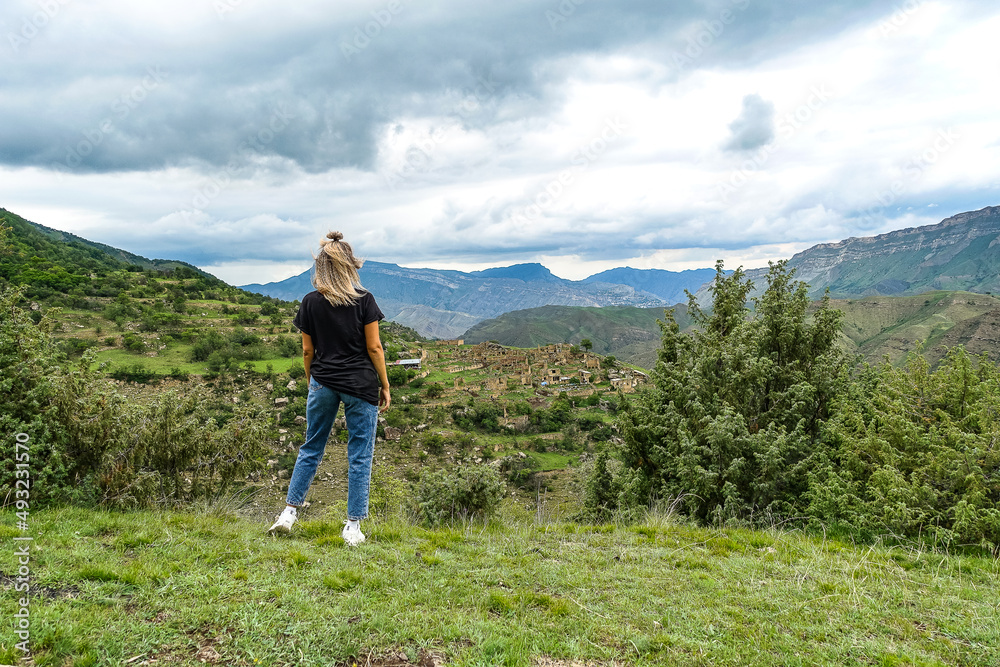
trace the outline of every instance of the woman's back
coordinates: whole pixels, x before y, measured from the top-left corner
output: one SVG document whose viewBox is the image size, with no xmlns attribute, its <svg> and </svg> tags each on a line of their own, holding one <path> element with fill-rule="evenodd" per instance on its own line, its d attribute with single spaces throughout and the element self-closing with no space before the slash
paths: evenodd
<svg viewBox="0 0 1000 667">
<path fill-rule="evenodd" d="M 304 297 L 293 323 L 301 331 L 311 337 L 315 351 L 310 370 L 311 374 L 320 384 L 337 391 L 342 391 L 377 405 L 380 385 L 377 373 L 368 352 L 364 329 L 366 324 L 379 321 L 385 318 L 371 293 L 365 292 L 358 298 L 355 304 L 334 306 L 318 291 L 312 291 Z"/>
</svg>

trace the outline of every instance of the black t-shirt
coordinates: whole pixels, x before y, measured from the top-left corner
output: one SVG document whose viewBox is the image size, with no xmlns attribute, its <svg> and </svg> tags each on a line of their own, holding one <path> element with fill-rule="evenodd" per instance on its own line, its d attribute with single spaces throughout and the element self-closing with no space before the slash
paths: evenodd
<svg viewBox="0 0 1000 667">
<path fill-rule="evenodd" d="M 364 292 L 354 305 L 334 306 L 318 291 L 312 291 L 303 298 L 293 323 L 300 331 L 310 336 L 315 350 L 309 373 L 320 384 L 333 390 L 363 399 L 373 404 L 378 405 L 380 384 L 376 370 L 368 354 L 364 330 L 365 325 L 382 320 L 384 316 L 371 293 Z"/>
</svg>

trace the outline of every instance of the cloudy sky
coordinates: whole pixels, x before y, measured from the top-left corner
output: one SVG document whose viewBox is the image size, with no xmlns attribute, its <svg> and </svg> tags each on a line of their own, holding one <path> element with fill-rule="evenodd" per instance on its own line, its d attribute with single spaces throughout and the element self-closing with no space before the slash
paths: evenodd
<svg viewBox="0 0 1000 667">
<path fill-rule="evenodd" d="M 936 222 L 954 213 L 1000 204 L 1000 98 L 994 82 L 1000 67 L 1000 6 L 991 1 L 636 0 L 366 1 L 176 0 L 156 3 L 119 0 L 4 0 L 0 13 L 0 206 L 42 224 L 149 256 L 187 260 L 235 284 L 280 280 L 308 268 L 318 238 L 338 228 L 364 257 L 416 267 L 476 269 L 538 260 L 563 277 L 577 279 L 614 266 L 679 269 L 711 266 L 718 257 L 751 268 L 819 243 Z"/>
</svg>

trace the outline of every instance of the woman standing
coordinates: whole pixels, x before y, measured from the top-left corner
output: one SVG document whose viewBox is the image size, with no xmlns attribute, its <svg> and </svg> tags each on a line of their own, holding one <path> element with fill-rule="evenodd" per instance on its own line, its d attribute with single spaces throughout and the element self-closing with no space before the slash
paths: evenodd
<svg viewBox="0 0 1000 667">
<path fill-rule="evenodd" d="M 303 359 L 308 387 L 306 440 L 300 448 L 289 484 L 285 508 L 269 531 L 290 531 L 324 453 L 327 440 L 341 403 L 344 407 L 348 438 L 348 515 L 342 535 L 347 545 L 358 545 L 366 539 L 358 523 L 367 516 L 372 459 L 379 411 L 387 410 L 391 400 L 378 322 L 384 317 L 373 296 L 362 287 L 358 273 L 363 263 L 356 258 L 340 232 L 331 232 L 321 242 L 321 251 L 315 261 L 314 290 L 304 297 L 293 323 L 302 333 Z"/>
</svg>

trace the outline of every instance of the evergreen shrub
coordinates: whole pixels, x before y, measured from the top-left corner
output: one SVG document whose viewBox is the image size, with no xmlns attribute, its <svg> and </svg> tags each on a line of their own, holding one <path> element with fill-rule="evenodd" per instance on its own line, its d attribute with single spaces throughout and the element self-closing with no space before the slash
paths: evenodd
<svg viewBox="0 0 1000 667">
<path fill-rule="evenodd" d="M 496 469 L 485 465 L 471 465 L 449 470 L 426 470 L 421 473 L 414 495 L 421 516 L 425 523 L 432 526 L 457 520 L 476 518 L 487 518 L 496 512 L 504 495 L 505 486 Z"/>
<path fill-rule="evenodd" d="M 753 312 L 746 303 L 752 284 L 739 269 L 726 276 L 720 261 L 712 288 L 712 312 L 705 313 L 691 295 L 687 309 L 697 327 L 691 334 L 681 334 L 670 310 L 661 324 L 663 341 L 652 377 L 654 389 L 641 395 L 619 418 L 624 441 L 620 455 L 626 466 L 641 473 L 647 498 L 685 498 L 681 509 L 705 523 L 762 516 L 793 516 L 803 511 L 810 475 L 828 447 L 823 427 L 842 388 L 846 359 L 835 343 L 841 316 L 825 298 L 810 320 L 806 313 L 810 304 L 805 283 L 793 281 L 784 261 L 771 265 L 764 294 L 754 300 Z"/>
</svg>

